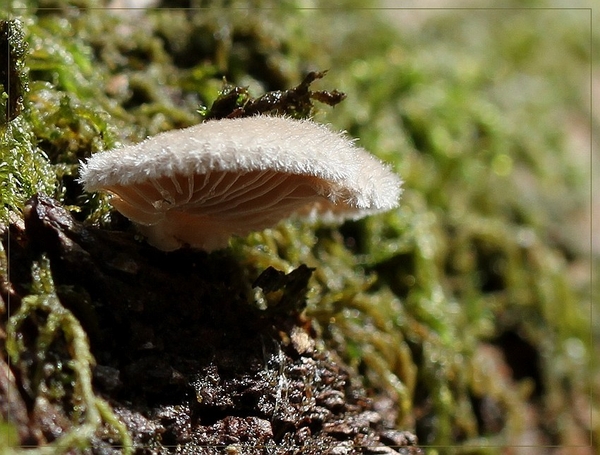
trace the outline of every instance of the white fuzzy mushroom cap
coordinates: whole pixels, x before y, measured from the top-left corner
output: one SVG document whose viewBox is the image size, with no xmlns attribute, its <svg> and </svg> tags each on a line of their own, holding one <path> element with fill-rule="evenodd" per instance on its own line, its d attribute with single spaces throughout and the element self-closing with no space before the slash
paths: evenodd
<svg viewBox="0 0 600 455">
<path fill-rule="evenodd" d="M 396 207 L 401 193 L 401 180 L 377 159 L 343 135 L 311 121 L 269 116 L 257 116 L 245 118 L 209 121 L 184 129 L 161 133 L 138 144 L 93 155 L 80 168 L 80 180 L 87 191 L 108 191 L 112 196 L 111 203 L 122 213 L 136 223 L 152 245 L 167 252 L 186 245 L 210 251 L 226 246 L 230 235 L 242 235 L 272 226 L 293 213 L 330 220 L 354 219 Z"/>
</svg>

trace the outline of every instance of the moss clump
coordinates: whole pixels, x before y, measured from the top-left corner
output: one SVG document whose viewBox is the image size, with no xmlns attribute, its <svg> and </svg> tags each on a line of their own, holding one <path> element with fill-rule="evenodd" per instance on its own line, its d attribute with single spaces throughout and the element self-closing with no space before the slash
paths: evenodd
<svg viewBox="0 0 600 455">
<path fill-rule="evenodd" d="M 52 412 L 58 428 L 58 437 L 46 448 L 54 453 L 64 453 L 76 448 L 84 448 L 92 444 L 98 447 L 108 444 L 103 439 L 116 443 L 123 448 L 123 453 L 132 453 L 132 442 L 125 426 L 117 419 L 107 402 L 95 395 L 92 386 L 92 368 L 95 362 L 89 350 L 88 338 L 79 321 L 61 303 L 54 288 L 48 261 L 43 259 L 41 263 L 34 263 L 32 273 L 33 291 L 20 302 L 19 308 L 8 319 L 6 326 L 6 353 L 22 381 L 20 385 L 25 391 L 28 399 L 33 401 L 33 413 L 41 415 Z M 5 252 L 0 248 L 0 262 L 6 264 Z M 2 397 L 6 400 L 12 397 Z"/>
<path fill-rule="evenodd" d="M 4 125 L 9 121 L 17 117 L 22 108 L 23 96 L 27 89 L 27 81 L 25 70 L 24 58 L 27 51 L 27 47 L 25 43 L 22 29 L 19 22 L 14 20 L 0 22 L 0 60 L 2 64 L 0 68 L 0 108 L 2 112 L 0 119 L 0 125 Z"/>
<path fill-rule="evenodd" d="M 587 160 L 581 161 L 568 137 L 589 133 L 589 104 L 581 84 L 588 74 L 591 51 L 585 10 L 504 10 L 421 12 L 421 16 L 395 27 L 374 11 L 350 8 L 342 10 L 295 9 L 292 1 L 274 9 L 269 2 L 199 10 L 154 10 L 140 13 L 135 21 L 114 12 L 84 9 L 102 4 L 63 1 L 58 12 L 31 9 L 23 13 L 24 40 L 29 43 L 29 87 L 21 114 L 8 124 L 1 143 L 3 220 L 22 209 L 24 201 L 37 190 L 55 195 L 78 212 L 77 216 L 108 228 L 128 229 L 128 224 L 111 212 L 103 197 L 83 194 L 75 179 L 77 161 L 95 151 L 142 139 L 147 135 L 201 121 L 197 110 L 212 103 L 222 85 L 222 78 L 255 94 L 294 87 L 309 70 L 329 68 L 325 85 L 343 90 L 349 97 L 334 109 L 323 109 L 315 115 L 360 139 L 362 145 L 393 165 L 405 180 L 405 192 L 399 210 L 335 228 L 283 223 L 276 228 L 232 241 L 231 253 L 241 265 L 247 286 L 269 266 L 289 274 L 301 264 L 316 269 L 309 282 L 308 313 L 316 322 L 322 347 L 334 348 L 376 394 L 394 402 L 398 425 L 416 431 L 422 444 L 457 446 L 455 452 L 472 453 L 479 446 L 504 447 L 517 444 L 586 445 L 588 431 L 597 436 L 600 430 L 578 416 L 571 403 L 598 410 L 598 404 L 587 397 L 599 373 L 590 360 L 595 346 L 590 346 L 589 306 L 586 253 L 580 224 L 564 222 L 581 218 L 587 207 Z M 526 415 L 544 416 L 544 423 L 522 417 Z M 592 34 L 593 48 L 598 49 L 599 35 Z"/>
</svg>

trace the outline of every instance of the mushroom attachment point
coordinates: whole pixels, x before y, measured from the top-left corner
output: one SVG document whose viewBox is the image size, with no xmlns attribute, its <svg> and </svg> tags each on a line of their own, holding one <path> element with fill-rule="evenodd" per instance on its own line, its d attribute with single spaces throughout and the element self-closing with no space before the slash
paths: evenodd
<svg viewBox="0 0 600 455">
<path fill-rule="evenodd" d="M 150 244 L 166 252 L 187 246 L 209 251 L 225 247 L 231 235 L 243 236 L 253 231 L 271 227 L 283 218 L 296 214 L 300 216 L 327 221 L 354 219 L 396 207 L 401 193 L 401 179 L 378 160 L 345 136 L 315 122 L 281 117 L 257 116 L 209 121 L 184 129 L 161 133 L 138 144 L 95 154 L 80 166 L 80 180 L 86 191 L 104 191 L 110 193 L 112 206 L 135 223 Z"/>
</svg>

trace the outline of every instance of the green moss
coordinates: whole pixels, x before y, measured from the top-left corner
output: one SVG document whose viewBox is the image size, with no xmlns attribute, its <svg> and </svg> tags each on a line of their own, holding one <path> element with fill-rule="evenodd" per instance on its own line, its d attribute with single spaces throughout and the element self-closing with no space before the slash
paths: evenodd
<svg viewBox="0 0 600 455">
<path fill-rule="evenodd" d="M 64 407 L 64 411 L 72 420 L 72 428 L 68 429 L 46 449 L 55 453 L 69 452 L 73 447 L 82 448 L 87 447 L 97 432 L 102 429 L 104 433 L 116 439 L 120 439 L 124 453 L 131 453 L 132 442 L 125 427 L 116 417 L 108 404 L 93 393 L 91 369 L 95 362 L 90 352 L 88 337 L 79 322 L 70 311 L 64 308 L 55 292 L 48 261 L 43 259 L 41 263 L 35 263 L 32 272 L 32 293 L 23 299 L 19 308 L 8 320 L 6 334 L 6 351 L 13 365 L 17 365 L 24 379 L 23 386 L 28 395 L 37 402 L 41 401 L 60 402 L 68 401 L 70 405 Z M 23 327 L 32 317 L 39 331 L 34 340 L 28 340 Z M 34 353 L 34 360 L 22 361 L 21 356 L 26 353 Z M 66 345 L 61 357 L 56 359 L 56 353 L 61 351 L 60 344 Z M 55 356 L 48 355 L 52 346 Z M 27 346 L 27 342 L 31 342 L 33 346 Z M 0 251 L 0 255 L 4 256 L 4 251 Z"/>
<path fill-rule="evenodd" d="M 47 156 L 34 145 L 36 141 L 30 125 L 19 118 L 9 123 L 4 130 L 0 132 L 0 195 L 2 202 L 0 209 L 0 219 L 6 222 L 9 212 L 22 210 L 25 200 L 38 191 L 53 195 L 56 182 L 56 177 L 48 161 Z"/>
<path fill-rule="evenodd" d="M 0 61 L 3 63 L 0 66 L 0 110 L 2 111 L 0 115 L 0 124 L 3 128 L 5 123 L 15 118 L 20 112 L 22 108 L 23 95 L 27 90 L 27 77 L 25 73 L 25 69 L 24 58 L 27 51 L 27 47 L 25 42 L 22 28 L 20 22 L 15 20 L 3 21 L 0 25 Z"/>
<path fill-rule="evenodd" d="M 25 63 L 29 69 L 30 88 L 22 115 L 8 124 L 0 144 L 0 178 L 4 220 L 37 190 L 58 196 L 90 220 L 110 226 L 110 210 L 102 197 L 85 195 L 73 182 L 78 160 L 96 151 L 140 140 L 146 135 L 199 122 L 198 109 L 213 102 L 222 86 L 222 77 L 255 93 L 296 86 L 308 69 L 330 69 L 321 86 L 343 90 L 349 98 L 334 109 L 324 108 L 315 115 L 360 139 L 360 144 L 391 164 L 406 181 L 400 209 L 335 229 L 286 221 L 276 228 L 231 241 L 233 252 L 254 276 L 270 266 L 288 272 L 302 264 L 316 268 L 310 282 L 308 314 L 317 320 L 324 344 L 337 350 L 375 390 L 387 391 L 397 400 L 400 411 L 398 426 L 418 429 L 422 444 L 463 445 L 462 453 L 474 453 L 472 447 L 517 444 L 520 440 L 524 416 L 533 401 L 546 417 L 556 444 L 569 444 L 568 425 L 578 426 L 569 401 L 574 397 L 584 400 L 598 372 L 590 370 L 591 354 L 587 281 L 571 284 L 575 270 L 588 266 L 577 228 L 564 225 L 586 211 L 588 164 L 577 160 L 563 128 L 589 123 L 586 79 L 591 60 L 586 10 L 502 10 L 423 12 L 421 27 L 387 25 L 375 11 L 362 9 L 295 9 L 292 1 L 279 8 L 210 8 L 201 12 L 152 10 L 133 21 L 106 11 L 74 11 L 65 0 L 63 13 L 27 14 L 25 32 L 30 51 Z M 540 371 L 512 379 L 501 373 L 500 339 L 510 331 L 537 351 Z M 476 400 L 490 400 L 507 422 L 499 428 L 478 422 Z M 597 33 L 591 37 L 597 50 L 600 38 Z"/>
</svg>

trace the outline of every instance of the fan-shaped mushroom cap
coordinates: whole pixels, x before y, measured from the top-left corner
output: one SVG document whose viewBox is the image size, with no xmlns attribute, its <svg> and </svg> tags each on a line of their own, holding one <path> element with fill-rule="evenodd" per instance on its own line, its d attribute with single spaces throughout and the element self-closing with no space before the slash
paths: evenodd
<svg viewBox="0 0 600 455">
<path fill-rule="evenodd" d="M 243 235 L 272 226 L 282 219 L 294 213 L 306 216 L 320 216 L 327 220 L 354 219 L 393 208 L 399 203 L 401 180 L 378 160 L 343 135 L 311 121 L 277 117 L 258 116 L 245 118 L 210 121 L 184 129 L 161 133 L 138 144 L 110 151 L 97 153 L 81 166 L 80 179 L 87 191 L 106 191 L 111 194 L 114 207 L 137 224 L 150 243 L 161 250 L 170 251 L 186 245 L 206 250 L 224 247 L 231 235 Z"/>
</svg>

